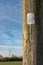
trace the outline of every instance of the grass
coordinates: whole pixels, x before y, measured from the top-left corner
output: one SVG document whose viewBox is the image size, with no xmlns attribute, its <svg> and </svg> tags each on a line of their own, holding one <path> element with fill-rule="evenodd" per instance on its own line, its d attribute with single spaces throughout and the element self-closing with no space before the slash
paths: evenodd
<svg viewBox="0 0 43 65">
<path fill-rule="evenodd" d="M 14 62 L 0 62 L 0 65 L 22 65 L 22 62 L 21 61 L 18 61 Z"/>
</svg>

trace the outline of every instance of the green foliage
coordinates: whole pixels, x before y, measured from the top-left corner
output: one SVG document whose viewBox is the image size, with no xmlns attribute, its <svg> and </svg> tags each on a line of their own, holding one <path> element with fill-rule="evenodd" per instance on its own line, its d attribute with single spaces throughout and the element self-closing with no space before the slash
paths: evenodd
<svg viewBox="0 0 43 65">
<path fill-rule="evenodd" d="M 14 61 L 16 62 L 0 62 L 0 65 L 22 65 L 22 62 L 18 61 Z"/>
</svg>

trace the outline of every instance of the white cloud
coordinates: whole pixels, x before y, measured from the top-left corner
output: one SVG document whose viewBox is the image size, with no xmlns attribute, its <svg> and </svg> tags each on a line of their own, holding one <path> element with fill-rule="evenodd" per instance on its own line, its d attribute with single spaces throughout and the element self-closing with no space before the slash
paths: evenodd
<svg viewBox="0 0 43 65">
<path fill-rule="evenodd" d="M 21 31 L 14 29 L 16 30 L 12 29 L 12 31 L 10 33 L 14 35 L 15 37 L 19 36 L 20 38 L 22 35 L 22 31 L 21 33 L 22 29 Z"/>
<path fill-rule="evenodd" d="M 0 50 L 0 55 L 7 57 L 5 56 L 7 56 L 8 58 L 9 54 L 8 50 Z"/>
<path fill-rule="evenodd" d="M 8 36 L 4 33 L 0 33 L 0 38 L 8 38 Z"/>
<path fill-rule="evenodd" d="M 23 47 L 21 46 L 6 46 L 0 45 L 0 48 L 14 48 L 19 49 Z"/>
<path fill-rule="evenodd" d="M 15 55 L 18 56 L 22 56 L 22 49 L 20 50 L 21 49 L 17 50 L 19 49 L 11 50 L 7 49 L 9 50 L 0 50 L 0 55 L 4 56 L 5 57 L 9 57 L 9 52 L 11 57 L 13 53 Z"/>
<path fill-rule="evenodd" d="M 8 38 L 9 37 L 5 34 L 2 34 L 4 38 Z"/>
<path fill-rule="evenodd" d="M 21 40 L 15 40 L 16 43 L 21 43 L 23 41 Z"/>
<path fill-rule="evenodd" d="M 13 53 L 15 55 L 17 56 L 21 56 L 22 54 L 22 46 L 4 46 L 0 45 L 0 55 L 4 55 L 2 56 L 7 57 L 5 56 L 9 57 L 9 52 L 10 54 L 11 57 Z"/>
</svg>

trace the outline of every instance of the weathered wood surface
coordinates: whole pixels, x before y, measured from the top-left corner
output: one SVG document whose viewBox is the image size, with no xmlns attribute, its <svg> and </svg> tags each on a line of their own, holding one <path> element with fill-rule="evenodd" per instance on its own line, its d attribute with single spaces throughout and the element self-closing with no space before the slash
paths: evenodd
<svg viewBox="0 0 43 65">
<path fill-rule="evenodd" d="M 32 24 L 28 25 L 27 22 L 27 13 L 35 13 L 36 9 L 34 8 L 36 7 L 35 4 L 35 0 L 23 0 L 23 65 L 36 65 L 36 28 L 35 24 Z"/>
</svg>

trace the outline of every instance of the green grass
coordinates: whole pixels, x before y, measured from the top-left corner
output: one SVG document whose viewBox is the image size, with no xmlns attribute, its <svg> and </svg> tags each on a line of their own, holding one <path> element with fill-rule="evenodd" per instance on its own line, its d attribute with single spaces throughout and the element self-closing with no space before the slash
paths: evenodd
<svg viewBox="0 0 43 65">
<path fill-rule="evenodd" d="M 16 61 L 18 62 L 0 62 L 0 65 L 22 65 L 22 62 Z"/>
</svg>

